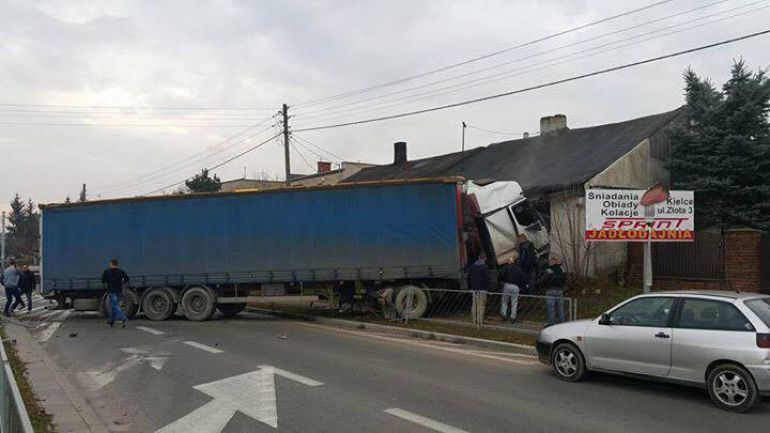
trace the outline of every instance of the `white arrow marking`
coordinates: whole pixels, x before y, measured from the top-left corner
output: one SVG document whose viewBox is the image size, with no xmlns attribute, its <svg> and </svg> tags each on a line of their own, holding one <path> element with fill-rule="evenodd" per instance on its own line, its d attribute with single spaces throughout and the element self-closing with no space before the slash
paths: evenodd
<svg viewBox="0 0 770 433">
<path fill-rule="evenodd" d="M 88 380 L 88 382 L 97 389 L 101 389 L 114 381 L 119 373 L 139 365 L 144 362 L 147 362 L 151 368 L 160 371 L 169 357 L 167 353 L 152 353 L 139 348 L 122 348 L 121 351 L 130 355 L 120 364 L 111 363 L 103 368 L 87 371 L 81 374 Z"/>
<path fill-rule="evenodd" d="M 259 370 L 196 386 L 194 388 L 210 396 L 213 400 L 185 416 L 160 429 L 155 433 L 220 433 L 235 413 L 240 412 L 258 421 L 274 428 L 278 428 L 277 402 L 274 376 L 279 375 L 288 379 L 310 386 L 318 386 L 322 383 L 309 378 L 269 366 L 260 366 Z"/>
<path fill-rule="evenodd" d="M 37 339 L 41 342 L 45 342 L 49 340 L 58 329 L 61 325 L 61 322 L 49 323 L 48 327 L 39 334 Z"/>
</svg>

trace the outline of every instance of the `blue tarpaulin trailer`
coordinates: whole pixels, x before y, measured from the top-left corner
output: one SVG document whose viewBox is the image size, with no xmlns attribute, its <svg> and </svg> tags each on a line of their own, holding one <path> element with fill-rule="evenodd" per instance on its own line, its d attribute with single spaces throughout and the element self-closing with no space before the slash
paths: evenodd
<svg viewBox="0 0 770 433">
<path fill-rule="evenodd" d="M 221 301 L 233 292 L 265 283 L 332 282 L 342 280 L 370 280 L 461 279 L 464 264 L 461 237 L 461 185 L 456 178 L 440 180 L 354 184 L 342 186 L 163 196 L 42 206 L 41 279 L 44 294 L 74 297 L 90 297 L 103 292 L 100 276 L 109 259 L 116 258 L 131 277 L 137 304 L 147 289 L 159 288 L 171 293 L 171 302 L 178 302 L 187 287 L 203 286 Z"/>
<path fill-rule="evenodd" d="M 129 317 L 141 310 L 151 320 L 165 320 L 179 310 L 190 320 L 207 320 L 218 309 L 225 314 L 236 314 L 245 307 L 248 295 L 262 295 L 278 286 L 281 295 L 298 290 L 356 285 L 367 289 L 391 288 L 396 302 L 409 290 L 418 301 L 415 315 L 422 314 L 430 301 L 421 288 L 463 288 L 466 262 L 484 250 L 492 265 L 515 249 L 517 234 L 526 233 L 532 240 L 547 239 L 547 233 L 516 182 L 489 182 L 482 185 L 456 178 L 354 183 L 343 185 L 159 196 L 46 205 L 42 207 L 41 282 L 43 294 L 56 300 L 61 308 L 110 310 L 100 276 L 110 259 L 116 259 L 132 279 L 120 300 Z"/>
</svg>

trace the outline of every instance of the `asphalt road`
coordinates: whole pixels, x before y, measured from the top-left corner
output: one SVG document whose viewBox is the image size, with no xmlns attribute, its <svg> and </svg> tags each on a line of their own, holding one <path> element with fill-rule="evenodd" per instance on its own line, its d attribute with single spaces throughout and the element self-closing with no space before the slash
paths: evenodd
<svg viewBox="0 0 770 433">
<path fill-rule="evenodd" d="M 252 312 L 235 319 L 193 323 L 182 319 L 160 322 L 133 320 L 126 329 L 110 328 L 94 315 L 55 313 L 46 324 L 33 332 L 50 355 L 82 390 L 85 397 L 113 431 L 126 432 L 355 432 L 591 432 L 748 432 L 770 423 L 770 404 L 766 402 L 753 412 L 739 416 L 715 409 L 704 391 L 595 374 L 582 384 L 560 382 L 532 357 L 460 345 L 398 338 L 281 319 L 271 319 Z"/>
</svg>

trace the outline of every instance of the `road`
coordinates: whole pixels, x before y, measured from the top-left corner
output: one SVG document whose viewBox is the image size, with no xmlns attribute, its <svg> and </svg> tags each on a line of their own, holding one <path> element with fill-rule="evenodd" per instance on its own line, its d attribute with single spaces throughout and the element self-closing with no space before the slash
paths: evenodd
<svg viewBox="0 0 770 433">
<path fill-rule="evenodd" d="M 587 432 L 696 432 L 753 431 L 760 425 L 770 423 L 770 404 L 766 402 L 749 415 L 735 415 L 714 408 L 704 391 L 595 374 L 586 383 L 572 384 L 560 381 L 530 356 L 446 343 L 398 338 L 283 319 L 273 319 L 250 311 L 235 319 L 218 318 L 201 324 L 180 319 L 163 322 L 133 320 L 126 329 L 110 328 L 95 315 L 60 312 L 49 315 L 34 333 L 51 357 L 63 368 L 111 430 L 118 432 L 364 432 Z"/>
</svg>

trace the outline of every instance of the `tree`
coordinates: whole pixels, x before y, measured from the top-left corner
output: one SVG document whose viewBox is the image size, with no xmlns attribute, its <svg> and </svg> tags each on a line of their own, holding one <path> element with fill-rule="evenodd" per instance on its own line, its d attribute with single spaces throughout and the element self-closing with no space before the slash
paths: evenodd
<svg viewBox="0 0 770 433">
<path fill-rule="evenodd" d="M 34 263 L 39 256 L 39 216 L 31 199 L 26 202 L 22 201 L 17 193 L 10 203 L 11 210 L 8 216 L 7 250 L 9 255 L 19 259 L 33 261 Z"/>
<path fill-rule="evenodd" d="M 83 202 L 87 201 L 87 194 L 86 183 L 82 184 L 82 188 L 79 194 L 78 202 Z"/>
<path fill-rule="evenodd" d="M 202 169 L 201 173 L 196 175 L 191 179 L 187 180 L 185 183 L 188 189 L 192 192 L 215 192 L 221 190 L 221 182 L 216 173 L 210 178 L 208 169 Z"/>
<path fill-rule="evenodd" d="M 686 102 L 683 122 L 678 123 L 668 131 L 672 147 L 669 165 L 673 188 L 695 190 L 696 203 L 696 222 L 700 228 L 749 227 L 770 230 L 770 102 L 770 80 L 762 70 L 752 74 L 742 60 L 734 63 L 729 80 L 718 91 L 708 79 L 703 79 L 690 69 L 684 73 Z"/>
</svg>

